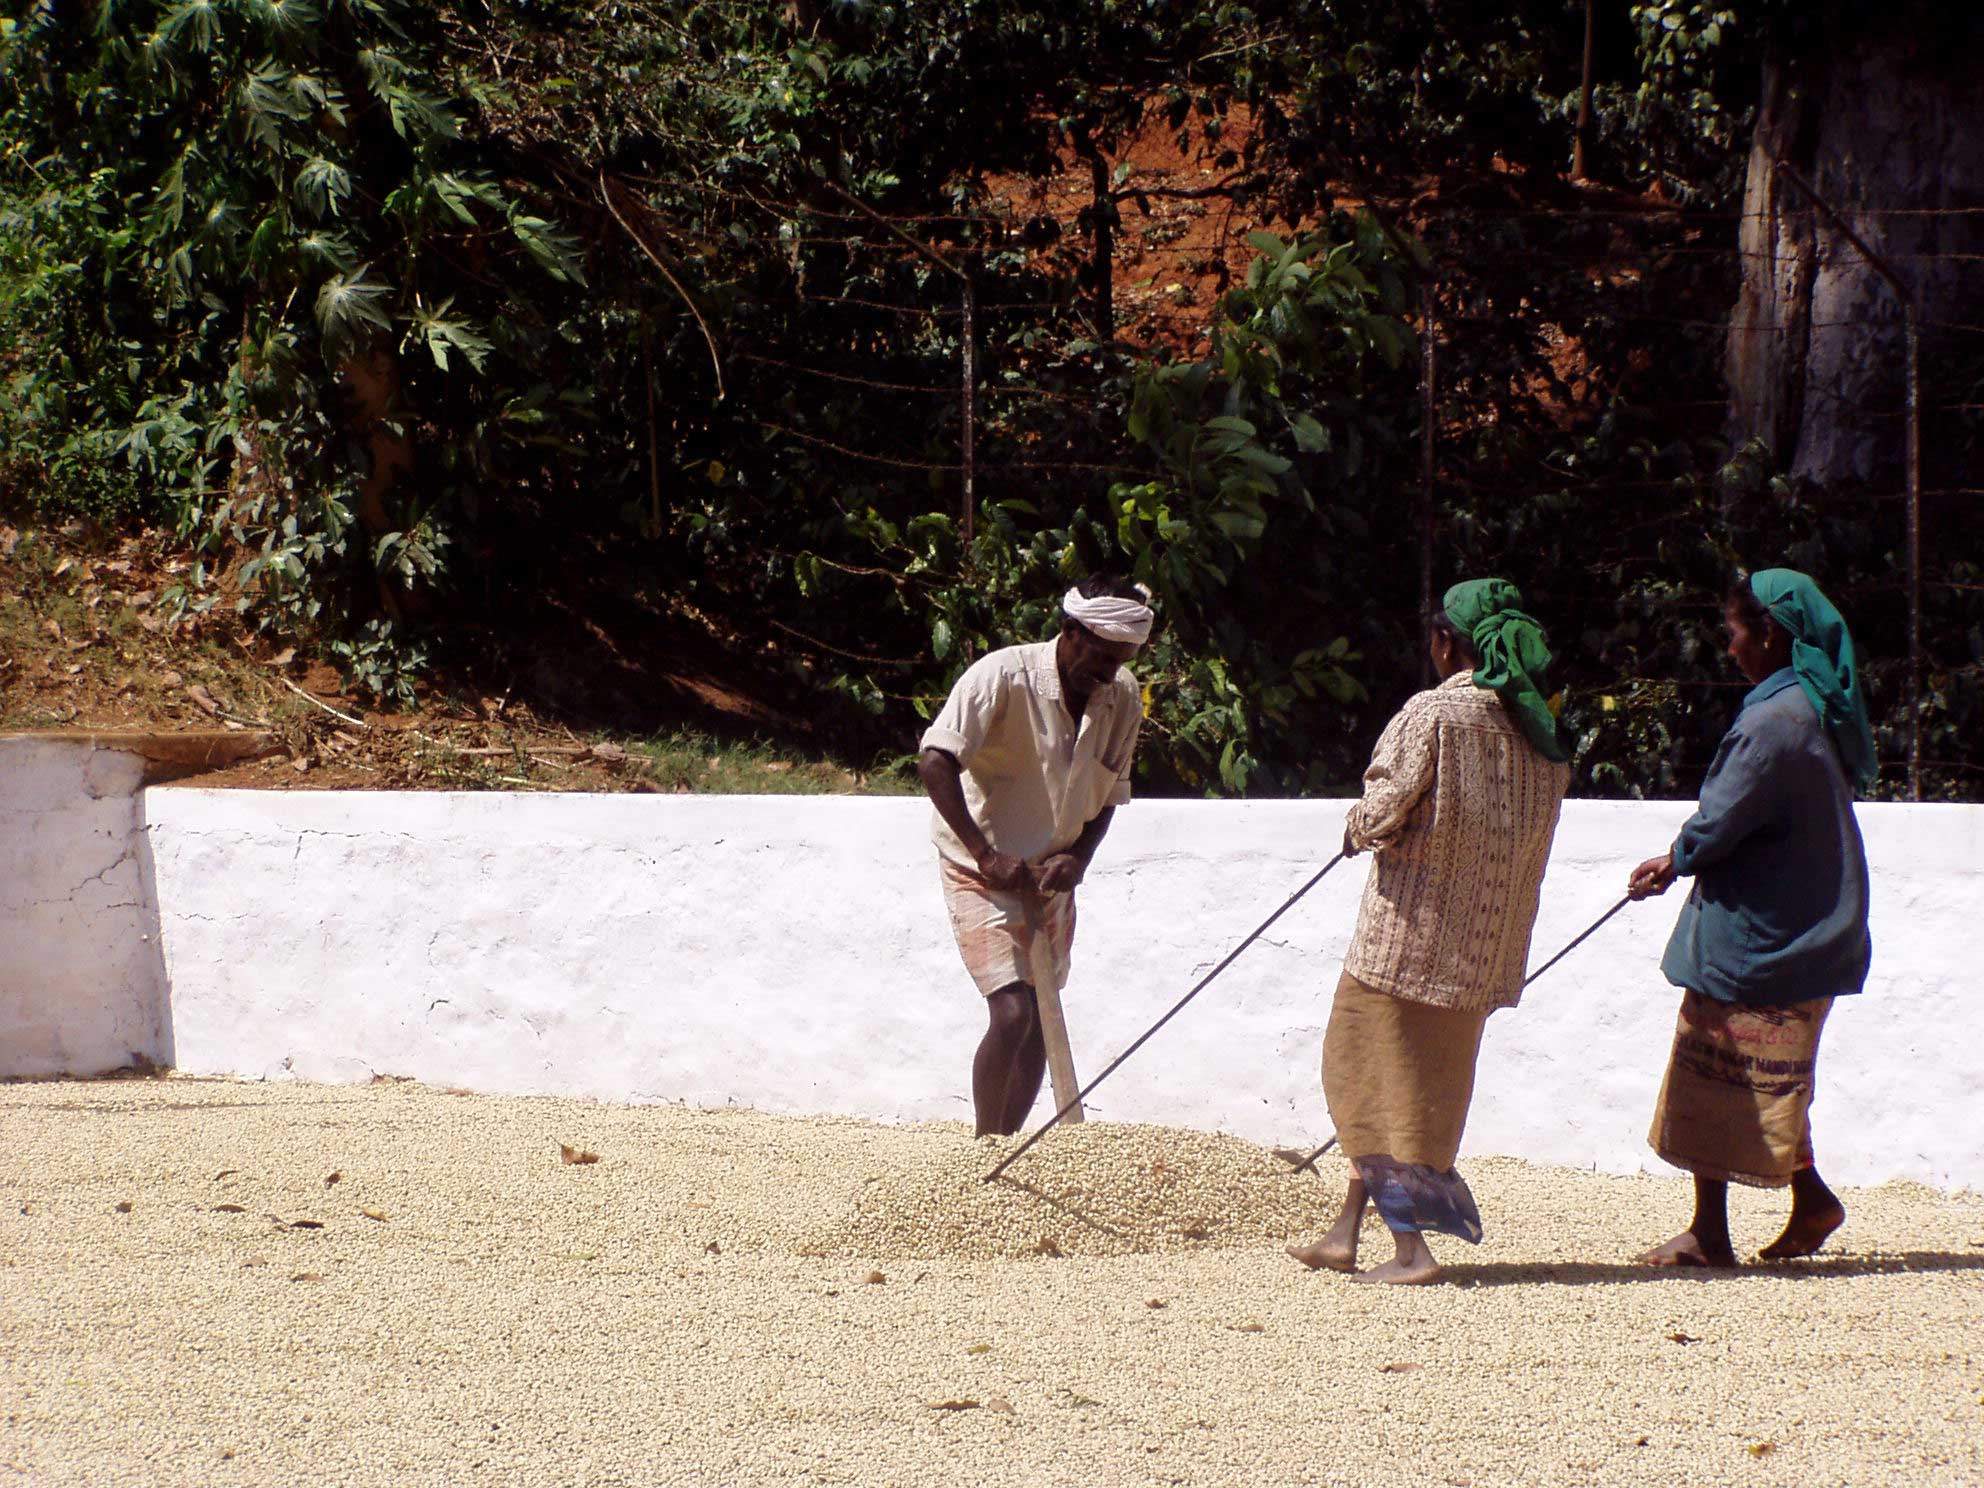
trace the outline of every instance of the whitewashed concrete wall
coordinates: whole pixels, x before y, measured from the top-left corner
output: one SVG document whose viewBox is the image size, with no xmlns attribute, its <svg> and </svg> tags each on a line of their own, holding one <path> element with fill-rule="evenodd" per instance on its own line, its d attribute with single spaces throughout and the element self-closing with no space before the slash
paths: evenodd
<svg viewBox="0 0 1984 1488">
<path fill-rule="evenodd" d="M 172 1062 L 163 973 L 142 816 L 143 756 L 75 740 L 0 737 L 0 1078 L 102 1072 L 143 1061 Z"/>
<path fill-rule="evenodd" d="M 858 799 L 235 793 L 172 788 L 148 794 L 178 1065 L 189 1072 L 342 1080 L 387 1073 L 472 1089 L 912 1119 L 969 1117 L 966 1072 L 983 1014 L 949 940 L 920 802 Z M 1984 947 L 1984 807 L 1863 807 L 1874 876 L 1875 972 L 1866 996 L 1841 1003 L 1827 1029 L 1815 1136 L 1828 1174 L 1851 1184 L 1907 1177 L 1946 1187 L 1984 1188 L 1984 1000 L 1975 993 Z M 1096 1072 L 1336 850 L 1343 804 L 1142 802 L 1121 812 L 1085 889 L 1068 1007 L 1079 1069 Z M 1677 1006 L 1656 965 L 1680 894 L 1628 909 L 1490 1026 L 1466 1150 L 1623 1172 L 1654 1165 L 1643 1141 Z M 1096 1117 L 1225 1129 L 1259 1141 L 1318 1141 L 1330 1129 L 1316 1078 L 1322 1030 L 1368 860 L 1345 863 L 1096 1095 Z M 1688 805 L 1570 803 L 1557 841 L 1532 958 L 1536 965 L 1616 901 L 1630 865 L 1666 846 Z"/>
</svg>

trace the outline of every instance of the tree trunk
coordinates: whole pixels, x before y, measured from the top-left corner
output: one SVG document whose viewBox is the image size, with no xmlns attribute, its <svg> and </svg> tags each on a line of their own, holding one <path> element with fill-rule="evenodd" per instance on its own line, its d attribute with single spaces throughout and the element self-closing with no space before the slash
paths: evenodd
<svg viewBox="0 0 1984 1488">
<path fill-rule="evenodd" d="M 397 359 L 389 349 L 378 345 L 343 360 L 339 369 L 348 398 L 347 428 L 368 453 L 368 471 L 358 485 L 355 516 L 368 545 L 396 527 L 390 499 L 400 478 L 413 466 L 413 449 L 410 437 L 389 427 L 400 410 L 400 377 Z M 380 606 L 393 621 L 406 619 L 410 610 L 424 609 L 424 597 L 382 574 L 376 579 Z"/>
<path fill-rule="evenodd" d="M 1109 162 L 1086 124 L 1078 124 L 1071 133 L 1076 156 L 1090 165 L 1092 202 L 1079 216 L 1091 237 L 1091 254 L 1087 277 L 1096 325 L 1096 341 L 1106 343 L 1114 338 L 1113 273 L 1114 229 L 1117 214 Z"/>
<path fill-rule="evenodd" d="M 1594 86 L 1596 26 L 1595 0 L 1585 0 L 1584 15 L 1585 24 L 1579 108 L 1576 125 L 1572 171 L 1572 180 L 1581 182 L 1587 180 L 1588 161 Z"/>
<path fill-rule="evenodd" d="M 1744 280 L 1726 345 L 1733 439 L 1766 441 L 1793 475 L 1819 484 L 1896 491 L 1902 487 L 1904 346 L 1901 308 L 1894 293 L 1863 255 L 1830 226 L 1775 165 L 1782 160 L 1804 177 L 1913 292 L 1923 324 L 1924 384 L 1934 390 L 1933 368 L 1948 355 L 1955 335 L 1936 324 L 1977 320 L 1965 279 L 1976 263 L 1933 255 L 1984 252 L 1984 214 L 1934 215 L 1940 210 L 1984 204 L 1984 70 L 1976 66 L 1975 23 L 1904 5 L 1877 22 L 1844 19 L 1866 13 L 1837 6 L 1778 47 L 1766 62 L 1740 228 Z M 1925 467 L 1937 464 L 1925 427 Z"/>
<path fill-rule="evenodd" d="M 1093 246 L 1091 270 L 1093 278 L 1098 341 L 1107 342 L 1113 339 L 1115 327 L 1113 301 L 1113 233 L 1116 210 L 1111 188 L 1108 162 L 1099 151 L 1091 157 Z"/>
</svg>

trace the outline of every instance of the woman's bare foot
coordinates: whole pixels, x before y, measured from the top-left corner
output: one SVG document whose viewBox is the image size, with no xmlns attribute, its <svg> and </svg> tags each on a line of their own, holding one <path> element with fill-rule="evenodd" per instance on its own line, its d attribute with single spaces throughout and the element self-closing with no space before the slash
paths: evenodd
<svg viewBox="0 0 1984 1488">
<path fill-rule="evenodd" d="M 1844 1222 L 1845 1210 L 1835 1199 L 1831 1205 L 1821 1208 L 1804 1208 L 1795 1206 L 1781 1235 L 1758 1253 L 1762 1260 L 1779 1260 L 1816 1254 L 1824 1243 Z"/>
<path fill-rule="evenodd" d="M 1368 1271 L 1353 1275 L 1351 1279 L 1359 1284 L 1430 1285 L 1443 1280 L 1443 1270 L 1430 1254 L 1422 1249 L 1420 1255 L 1409 1260 L 1403 1257 L 1396 1257 Z"/>
<path fill-rule="evenodd" d="M 1393 1231 L 1393 1237 L 1396 1253 L 1392 1259 L 1364 1273 L 1352 1276 L 1352 1280 L 1361 1283 L 1385 1285 L 1430 1285 L 1442 1279 L 1443 1274 L 1421 1234 L 1415 1231 Z"/>
<path fill-rule="evenodd" d="M 1324 1269 L 1345 1273 L 1355 1273 L 1361 1228 L 1368 1200 L 1367 1192 L 1362 1182 L 1353 1177 L 1348 1186 L 1343 1206 L 1331 1227 L 1319 1240 L 1308 1246 L 1287 1246 L 1287 1253 L 1311 1270 Z"/>
<path fill-rule="evenodd" d="M 1815 1165 L 1809 1165 L 1794 1173 L 1791 1183 L 1791 1212 L 1782 1234 L 1759 1253 L 1763 1260 L 1781 1260 L 1814 1254 L 1844 1221 L 1845 1210 L 1838 1198 L 1822 1179 Z"/>
<path fill-rule="evenodd" d="M 1636 1264 L 1657 1267 L 1686 1268 L 1733 1268 L 1737 1263 L 1732 1249 L 1725 1237 L 1719 1244 L 1704 1244 L 1692 1230 L 1682 1232 L 1666 1242 L 1634 1258 Z"/>
<path fill-rule="evenodd" d="M 1286 1246 L 1287 1253 L 1311 1270 L 1325 1269 L 1345 1273 L 1355 1273 L 1357 1245 L 1354 1235 L 1346 1245 L 1333 1232 L 1308 1246 Z"/>
</svg>

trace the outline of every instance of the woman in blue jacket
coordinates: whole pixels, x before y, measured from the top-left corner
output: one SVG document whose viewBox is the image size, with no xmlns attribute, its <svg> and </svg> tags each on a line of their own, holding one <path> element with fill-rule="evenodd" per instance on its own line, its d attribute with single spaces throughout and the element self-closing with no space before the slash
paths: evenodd
<svg viewBox="0 0 1984 1488">
<path fill-rule="evenodd" d="M 1664 893 L 1678 875 L 1696 879 L 1662 960 L 1662 972 L 1684 992 L 1678 1025 L 1649 1140 L 1661 1158 L 1694 1174 L 1695 1212 L 1688 1229 L 1638 1258 L 1655 1266 L 1734 1266 L 1726 1204 L 1728 1183 L 1791 1188 L 1792 1210 L 1782 1235 L 1759 1253 L 1765 1260 L 1812 1254 L 1844 1220 L 1844 1208 L 1817 1171 L 1808 1124 L 1819 1038 L 1832 1000 L 1862 990 L 1871 958 L 1866 857 L 1853 809 L 1854 787 L 1872 782 L 1876 761 L 1850 635 L 1841 616 L 1808 576 L 1785 568 L 1760 571 L 1724 597 L 1729 654 L 1753 685 L 1715 756 L 1697 810 L 1666 854 L 1643 863 L 1629 877 L 1635 899 Z"/>
</svg>

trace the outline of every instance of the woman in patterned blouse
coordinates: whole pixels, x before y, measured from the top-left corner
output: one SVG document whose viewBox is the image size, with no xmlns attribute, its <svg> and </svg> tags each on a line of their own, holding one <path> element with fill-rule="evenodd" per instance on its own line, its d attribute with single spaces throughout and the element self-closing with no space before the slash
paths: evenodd
<svg viewBox="0 0 1984 1488">
<path fill-rule="evenodd" d="M 1569 776 L 1567 756 L 1539 682 L 1550 655 L 1515 586 L 1492 578 L 1454 586 L 1431 623 L 1430 653 L 1442 683 L 1409 699 L 1381 736 L 1346 825 L 1345 853 L 1373 852 L 1375 859 L 1327 1027 L 1323 1053 L 1324 1091 L 1342 1148 L 1356 1168 L 1341 1213 L 1322 1240 L 1289 1251 L 1307 1266 L 1355 1273 L 1359 1231 L 1366 1203 L 1374 1204 L 1394 1237 L 1396 1256 L 1356 1279 L 1422 1285 L 1442 1275 L 1422 1235 L 1429 1228 L 1478 1243 L 1482 1227 L 1472 1194 L 1454 1166 L 1473 1090 L 1475 1065 L 1487 1016 L 1518 1001 L 1542 880 Z"/>
</svg>

